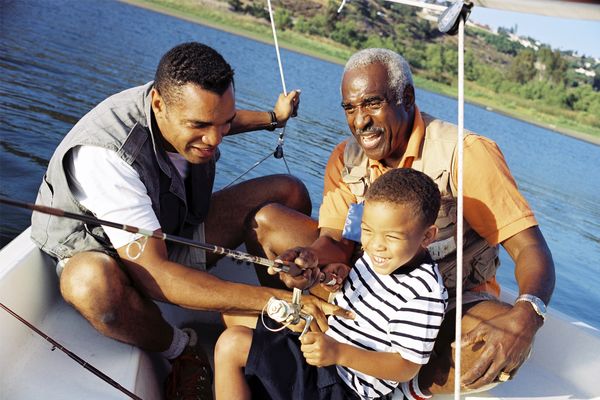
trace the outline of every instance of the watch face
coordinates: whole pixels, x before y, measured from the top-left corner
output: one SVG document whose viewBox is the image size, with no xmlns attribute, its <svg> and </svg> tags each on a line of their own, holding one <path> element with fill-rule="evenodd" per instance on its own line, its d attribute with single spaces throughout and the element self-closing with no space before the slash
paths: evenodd
<svg viewBox="0 0 600 400">
<path fill-rule="evenodd" d="M 542 317 L 544 319 L 545 319 L 546 311 L 546 306 L 544 302 L 542 300 L 535 296 L 527 294 L 526 294 L 519 296 L 516 301 L 524 301 L 530 303 L 536 313 Z"/>
</svg>

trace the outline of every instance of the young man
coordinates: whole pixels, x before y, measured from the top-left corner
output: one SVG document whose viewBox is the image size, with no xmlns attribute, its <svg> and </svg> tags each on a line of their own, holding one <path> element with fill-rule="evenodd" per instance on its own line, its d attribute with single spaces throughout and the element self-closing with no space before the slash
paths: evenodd
<svg viewBox="0 0 600 400">
<path fill-rule="evenodd" d="M 214 49 L 199 43 L 184 43 L 168 51 L 161 59 L 153 82 L 121 92 L 106 99 L 81 119 L 66 136 L 55 151 L 38 193 L 37 203 L 143 228 L 173 234 L 232 248 L 246 241 L 254 246 L 253 215 L 264 203 L 277 202 L 309 216 L 311 205 L 305 186 L 293 177 L 281 175 L 255 179 L 212 194 L 218 148 L 224 136 L 247 131 L 283 126 L 299 105 L 299 91 L 280 97 L 272 113 L 236 110 L 232 67 Z M 42 250 L 59 260 L 60 288 L 64 299 L 71 304 L 102 334 L 149 351 L 161 352 L 178 372 L 170 382 L 168 397 L 212 398 L 207 359 L 188 345 L 190 335 L 166 322 L 153 300 L 171 303 L 193 309 L 223 311 L 261 310 L 271 296 L 291 297 L 285 292 L 223 281 L 203 271 L 218 258 L 194 248 L 173 246 L 157 239 L 143 240 L 134 234 L 34 212 L 32 219 L 32 237 Z"/>
<path fill-rule="evenodd" d="M 367 187 L 380 175 L 393 168 L 413 168 L 424 172 L 436 182 L 442 194 L 442 203 L 436 224 L 441 232 L 430 248 L 433 257 L 438 263 L 450 296 L 449 314 L 442 327 L 436 346 L 437 356 L 420 373 L 421 387 L 434 393 L 453 393 L 454 376 L 451 344 L 454 340 L 454 317 L 451 310 L 454 302 L 456 246 L 454 235 L 456 227 L 457 170 L 456 161 L 456 126 L 424 114 L 418 109 L 409 65 L 399 54 L 386 49 L 365 49 L 354 54 L 347 62 L 341 83 L 342 105 L 352 137 L 339 144 L 333 151 L 326 167 L 324 193 L 318 224 L 296 212 L 274 204 L 257 212 L 258 234 L 267 254 L 311 268 L 336 263 L 323 271 L 334 270 L 341 280 L 349 271 L 339 263 L 347 263 L 354 253 L 353 219 Z M 552 257 L 530 207 L 519 191 L 501 152 L 494 141 L 467 131 L 464 140 L 464 224 L 463 331 L 463 367 L 462 385 L 465 390 L 478 388 L 511 376 L 527 358 L 537 330 L 542 326 L 545 310 L 553 292 L 555 279 Z M 499 263 L 497 254 L 500 243 L 515 263 L 515 275 L 519 288 L 519 299 L 513 306 L 497 301 L 499 288 L 494 275 Z M 288 286 L 306 286 L 313 283 L 281 276 Z M 286 231 L 296 232 L 296 238 L 286 241 Z M 302 239 L 310 237 L 312 233 L 313 241 Z"/>
<path fill-rule="evenodd" d="M 343 320 L 333 316 L 329 318 L 329 328 L 324 332 L 309 332 L 298 342 L 298 334 L 288 331 L 272 332 L 259 325 L 254 333 L 250 328 L 238 326 L 227 329 L 218 340 L 215 352 L 215 389 L 217 399 L 311 399 L 315 400 L 389 398 L 400 382 L 407 382 L 415 376 L 422 365 L 427 363 L 445 311 L 447 293 L 437 266 L 426 248 L 434 239 L 438 230 L 434 224 L 440 205 L 440 193 L 434 181 L 423 173 L 410 169 L 394 169 L 379 177 L 368 190 L 365 197 L 361 241 L 364 253 L 351 270 L 340 291 L 336 293 L 334 303 L 354 312 L 355 320 Z"/>
</svg>

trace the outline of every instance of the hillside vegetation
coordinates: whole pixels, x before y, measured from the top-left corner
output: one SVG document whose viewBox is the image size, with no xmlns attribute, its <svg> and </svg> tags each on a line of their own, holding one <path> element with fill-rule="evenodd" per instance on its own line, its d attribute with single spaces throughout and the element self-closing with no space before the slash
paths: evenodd
<svg viewBox="0 0 600 400">
<path fill-rule="evenodd" d="M 466 29 L 465 62 L 466 96 L 468 100 L 565 133 L 591 135 L 597 144 L 600 137 L 600 64 L 590 57 L 578 56 L 571 52 L 561 52 L 530 38 L 517 39 L 513 28 L 500 30 L 497 34 L 470 24 Z M 416 8 L 383 1 L 367 0 L 348 1 L 341 13 L 336 13 L 341 1 L 325 0 L 273 0 L 274 15 L 281 45 L 343 63 L 355 50 L 368 47 L 383 47 L 395 50 L 404 56 L 412 66 L 417 86 L 454 96 L 456 92 L 457 58 L 457 38 L 441 34 L 437 29 L 436 16 L 425 14 Z M 196 17 L 244 34 L 270 41 L 269 19 L 266 0 L 132 0 L 130 2 L 150 4 L 179 12 L 186 17 Z M 576 72 L 586 70 L 591 76 Z"/>
</svg>

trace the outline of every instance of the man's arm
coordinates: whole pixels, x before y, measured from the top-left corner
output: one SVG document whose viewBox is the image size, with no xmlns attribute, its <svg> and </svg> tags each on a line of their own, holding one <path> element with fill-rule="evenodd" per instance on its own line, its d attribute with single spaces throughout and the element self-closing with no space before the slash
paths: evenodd
<svg viewBox="0 0 600 400">
<path fill-rule="evenodd" d="M 133 246 L 130 252 L 135 259 L 130 258 L 127 249 L 127 245 L 117 249 L 129 275 L 138 289 L 146 296 L 155 300 L 172 303 L 186 308 L 234 313 L 257 313 L 261 311 L 272 296 L 291 302 L 291 292 L 283 290 L 237 283 L 222 280 L 206 272 L 193 269 L 168 260 L 166 246 L 163 240 L 148 238 L 146 243 L 142 245 L 142 252 L 134 253 L 140 246 Z M 327 319 L 323 316 L 333 314 L 346 318 L 354 318 L 351 313 L 335 305 L 327 303 L 312 296 L 303 296 L 302 301 L 311 305 L 311 310 L 316 310 L 315 318 L 322 324 Z"/>
<path fill-rule="evenodd" d="M 461 381 L 469 388 L 476 388 L 491 382 L 503 371 L 509 373 L 516 371 L 527 358 L 535 335 L 544 322 L 528 302 L 518 302 L 510 310 L 505 313 L 497 315 L 481 323 L 472 330 L 463 336 L 462 345 L 467 346 L 481 341 L 485 343 L 485 349 L 477 361 L 462 377 Z M 552 257 L 540 230 L 537 226 L 521 232 L 506 240 L 502 243 L 515 263 L 515 274 L 519 287 L 519 294 L 529 294 L 539 297 L 546 305 L 550 301 L 555 282 L 555 273 Z"/>
<path fill-rule="evenodd" d="M 520 294 L 529 294 L 539 297 L 547 304 L 553 292 L 555 279 L 554 266 L 550 252 L 526 200 L 518 190 L 517 185 L 499 148 L 492 140 L 470 134 L 465 140 L 464 194 L 465 202 L 465 218 L 474 229 L 491 244 L 501 243 L 515 262 L 515 274 Z M 534 337 L 543 322 L 528 302 L 520 302 L 500 313 L 495 306 L 488 309 L 481 304 L 481 322 L 463 336 L 461 345 L 466 346 L 481 342 L 483 346 L 476 360 L 467 368 L 463 369 L 462 381 L 467 388 L 477 388 L 496 380 L 500 372 L 514 372 L 526 359 Z"/>
<path fill-rule="evenodd" d="M 422 366 L 402 358 L 399 353 L 369 351 L 347 344 L 341 343 L 322 333 L 310 332 L 301 337 L 301 349 L 308 364 L 321 367 L 332 365 L 341 365 L 361 372 L 367 375 L 382 379 L 405 382 L 413 378 Z"/>
<path fill-rule="evenodd" d="M 172 303 L 186 308 L 227 312 L 260 311 L 272 295 L 281 299 L 291 300 L 291 294 L 286 291 L 276 289 L 252 286 L 222 280 L 206 272 L 193 269 L 168 260 L 167 249 L 163 240 L 148 238 L 141 253 L 131 255 L 138 257 L 134 260 L 130 259 L 127 251 L 128 245 L 121 247 L 117 250 L 126 267 L 128 273 L 141 292 L 153 299 Z M 133 246 L 132 251 L 137 250 L 138 246 Z"/>
<path fill-rule="evenodd" d="M 284 127 L 290 117 L 296 117 L 300 99 L 300 89 L 289 92 L 286 97 L 281 93 L 274 108 L 273 112 L 242 110 L 237 110 L 234 120 L 232 122 L 228 135 L 233 135 L 246 132 L 259 130 L 279 128 Z M 275 126 L 271 125 L 274 117 Z"/>
</svg>

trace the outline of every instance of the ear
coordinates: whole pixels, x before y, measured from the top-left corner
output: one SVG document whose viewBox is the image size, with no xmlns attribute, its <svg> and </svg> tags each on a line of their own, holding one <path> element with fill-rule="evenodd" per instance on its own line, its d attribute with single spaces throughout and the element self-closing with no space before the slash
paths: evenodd
<svg viewBox="0 0 600 400">
<path fill-rule="evenodd" d="M 156 118 L 162 117 L 162 116 L 165 112 L 166 107 L 164 99 L 162 97 L 156 89 L 157 88 L 153 88 L 151 91 L 151 105 Z"/>
<path fill-rule="evenodd" d="M 423 248 L 427 248 L 435 239 L 437 235 L 438 231 L 438 227 L 434 225 L 430 225 L 425 231 L 421 245 Z"/>
<path fill-rule="evenodd" d="M 407 84 L 402 95 L 402 104 L 407 112 L 414 106 L 415 102 L 415 93 L 413 85 Z"/>
</svg>

